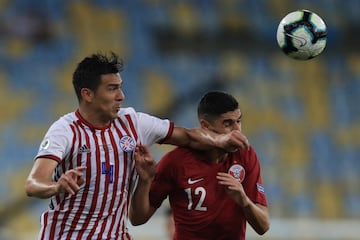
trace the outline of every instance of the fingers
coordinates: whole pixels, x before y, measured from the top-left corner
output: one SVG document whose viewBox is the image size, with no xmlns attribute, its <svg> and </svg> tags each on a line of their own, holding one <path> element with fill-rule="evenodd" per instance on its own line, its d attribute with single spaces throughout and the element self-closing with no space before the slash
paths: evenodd
<svg viewBox="0 0 360 240">
<path fill-rule="evenodd" d="M 235 130 L 231 133 L 233 133 L 234 137 L 235 140 L 234 140 L 242 149 L 246 149 L 249 150 L 250 146 L 249 140 L 247 138 L 241 131 Z"/>
<path fill-rule="evenodd" d="M 227 183 L 235 181 L 233 180 L 237 181 L 236 179 L 227 173 L 219 172 L 216 177 L 218 180 L 220 184 L 225 185 Z"/>
<path fill-rule="evenodd" d="M 81 185 L 86 182 L 85 181 L 82 177 L 84 173 L 83 172 L 86 168 L 86 166 L 80 166 L 73 169 L 67 171 L 63 174 L 62 175 L 58 181 L 59 188 L 59 192 L 66 192 L 72 195 L 73 195 L 80 190 L 80 185 Z"/>
<path fill-rule="evenodd" d="M 227 186 L 229 189 L 234 190 L 239 190 L 240 186 L 241 188 L 241 183 L 236 179 L 234 177 L 227 173 L 219 172 L 216 177 L 218 181 L 219 184 L 222 185 Z"/>
<path fill-rule="evenodd" d="M 144 145 L 137 145 L 134 153 L 135 165 L 136 170 L 139 175 L 140 179 L 145 180 L 152 180 L 155 174 L 156 167 L 156 163 L 148 147 Z"/>
<path fill-rule="evenodd" d="M 87 168 L 86 166 L 79 166 L 75 168 L 72 170 L 80 171 L 81 171 L 81 172 Z"/>
<path fill-rule="evenodd" d="M 221 141 L 220 146 L 228 152 L 234 152 L 238 150 L 239 148 L 249 150 L 250 148 L 250 144 L 246 136 L 239 130 L 234 130 L 229 133 L 225 134 L 220 137 Z"/>
<path fill-rule="evenodd" d="M 135 149 L 134 156 L 136 161 L 141 161 L 150 162 L 154 161 L 153 157 L 149 149 L 146 145 L 137 145 Z"/>
</svg>

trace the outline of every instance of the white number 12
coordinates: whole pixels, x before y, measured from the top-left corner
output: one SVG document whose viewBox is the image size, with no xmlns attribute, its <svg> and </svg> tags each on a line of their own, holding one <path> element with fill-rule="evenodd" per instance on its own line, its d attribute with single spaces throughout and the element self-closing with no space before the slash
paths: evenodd
<svg viewBox="0 0 360 240">
<path fill-rule="evenodd" d="M 207 207 L 202 206 L 203 203 L 205 199 L 206 194 L 206 190 L 202 187 L 196 187 L 194 193 L 195 195 L 199 195 L 200 193 L 200 198 L 194 209 L 194 210 L 203 211 L 207 211 Z M 187 193 L 188 201 L 189 201 L 187 209 L 190 210 L 191 210 L 193 205 L 192 194 L 191 188 L 187 188 L 183 190 Z"/>
</svg>

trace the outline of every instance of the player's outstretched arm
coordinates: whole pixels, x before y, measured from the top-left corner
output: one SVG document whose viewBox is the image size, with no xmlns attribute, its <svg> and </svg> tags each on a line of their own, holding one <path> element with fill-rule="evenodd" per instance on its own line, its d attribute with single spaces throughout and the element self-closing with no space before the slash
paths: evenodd
<svg viewBox="0 0 360 240">
<path fill-rule="evenodd" d="M 155 175 L 156 167 L 156 163 L 151 153 L 147 147 L 143 145 L 137 145 L 134 153 L 135 165 L 136 170 L 139 176 L 138 182 L 133 196 L 131 200 L 131 204 L 129 214 L 129 218 L 131 223 L 135 226 L 143 224 L 147 222 L 149 218 L 153 215 L 156 209 L 150 205 L 149 196 L 150 189 L 152 181 Z"/>
<path fill-rule="evenodd" d="M 214 147 L 223 149 L 227 152 L 231 152 L 235 151 L 240 148 L 245 149 L 249 149 L 249 142 L 245 135 L 239 130 L 234 130 L 229 133 L 223 134 L 219 134 L 209 130 L 200 128 L 189 129 L 177 126 L 176 125 L 172 134 L 169 138 L 165 139 L 164 143 L 166 143 L 181 146 L 190 147 L 195 149 L 206 150 Z"/>
<path fill-rule="evenodd" d="M 83 171 L 87 168 L 84 166 L 80 166 L 73 169 L 69 170 L 62 175 L 57 182 L 52 181 L 52 174 L 54 170 L 58 163 L 54 160 L 43 158 L 38 158 L 35 162 L 31 171 L 26 181 L 25 187 L 25 191 L 27 195 L 31 197 L 44 198 L 48 198 L 57 194 L 66 192 L 72 195 L 79 191 L 81 185 L 85 182 L 83 178 Z"/>
</svg>

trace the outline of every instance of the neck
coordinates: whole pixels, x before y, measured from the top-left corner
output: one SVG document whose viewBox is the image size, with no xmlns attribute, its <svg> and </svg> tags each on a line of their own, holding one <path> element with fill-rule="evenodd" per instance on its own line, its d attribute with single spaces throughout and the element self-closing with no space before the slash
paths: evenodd
<svg viewBox="0 0 360 240">
<path fill-rule="evenodd" d="M 84 120 L 90 124 L 95 127 L 102 127 L 106 126 L 110 124 L 110 120 L 108 119 L 102 119 L 99 114 L 93 111 L 89 111 L 85 109 L 80 107 L 79 110 L 79 112 L 81 116 Z"/>
<path fill-rule="evenodd" d="M 212 163 L 219 163 L 223 161 L 227 155 L 227 153 L 222 150 L 218 149 L 212 149 L 214 150 L 210 150 L 206 152 L 207 159 L 208 158 L 211 162 Z"/>
</svg>

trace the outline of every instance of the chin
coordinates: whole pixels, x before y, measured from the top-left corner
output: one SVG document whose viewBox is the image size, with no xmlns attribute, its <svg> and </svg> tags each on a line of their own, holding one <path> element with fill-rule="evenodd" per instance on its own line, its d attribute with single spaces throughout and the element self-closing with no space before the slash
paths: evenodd
<svg viewBox="0 0 360 240">
<path fill-rule="evenodd" d="M 111 114 L 111 118 L 114 119 L 118 117 L 118 112 L 114 112 Z"/>
</svg>

